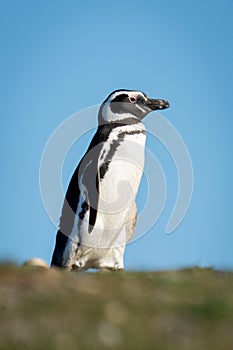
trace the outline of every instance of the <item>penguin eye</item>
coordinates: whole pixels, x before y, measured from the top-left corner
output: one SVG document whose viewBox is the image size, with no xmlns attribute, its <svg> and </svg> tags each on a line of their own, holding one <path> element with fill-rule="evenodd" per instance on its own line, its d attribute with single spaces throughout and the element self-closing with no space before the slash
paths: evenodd
<svg viewBox="0 0 233 350">
<path fill-rule="evenodd" d="M 129 96 L 129 101 L 132 103 L 136 103 L 136 97 L 132 97 L 134 96 L 130 97 Z"/>
</svg>

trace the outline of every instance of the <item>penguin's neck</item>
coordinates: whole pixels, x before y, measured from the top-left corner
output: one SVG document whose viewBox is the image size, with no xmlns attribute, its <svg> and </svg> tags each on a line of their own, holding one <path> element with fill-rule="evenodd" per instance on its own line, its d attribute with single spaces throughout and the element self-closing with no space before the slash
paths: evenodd
<svg viewBox="0 0 233 350">
<path fill-rule="evenodd" d="M 127 135 L 128 134 L 141 134 L 139 133 L 145 134 L 145 127 L 143 123 L 139 121 L 139 122 L 132 124 L 134 123 L 129 124 L 121 123 L 117 123 L 112 129 L 111 133 L 118 135 L 119 137 L 123 134 Z"/>
<path fill-rule="evenodd" d="M 139 119 L 132 115 L 127 113 L 128 114 L 121 114 L 121 118 L 112 120 L 112 121 L 100 123 L 99 125 L 100 127 L 102 126 L 107 129 L 111 132 L 127 131 L 128 129 L 129 131 L 136 130 L 144 130 L 145 132 L 145 127 L 143 123 Z"/>
</svg>

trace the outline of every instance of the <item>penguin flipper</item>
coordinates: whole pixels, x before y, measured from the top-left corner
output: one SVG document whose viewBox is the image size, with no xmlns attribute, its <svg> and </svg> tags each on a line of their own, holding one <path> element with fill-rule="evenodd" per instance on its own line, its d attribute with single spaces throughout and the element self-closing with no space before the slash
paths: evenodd
<svg viewBox="0 0 233 350">
<path fill-rule="evenodd" d="M 94 227 L 96 221 L 97 215 L 98 206 L 99 198 L 99 176 L 98 161 L 98 157 L 93 157 L 92 161 L 88 162 L 88 163 L 84 168 L 84 172 L 81 181 L 81 186 L 83 190 L 82 196 L 84 197 L 84 200 L 87 205 L 87 211 L 89 208 L 89 219 L 88 232 L 91 233 Z M 86 164 L 88 160 L 89 159 L 85 159 Z"/>
</svg>

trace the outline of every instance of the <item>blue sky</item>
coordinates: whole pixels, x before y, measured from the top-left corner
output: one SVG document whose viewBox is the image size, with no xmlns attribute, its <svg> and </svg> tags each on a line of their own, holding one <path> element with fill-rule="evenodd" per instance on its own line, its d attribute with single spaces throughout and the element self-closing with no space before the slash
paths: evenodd
<svg viewBox="0 0 233 350">
<path fill-rule="evenodd" d="M 231 225 L 233 188 L 232 184 L 233 174 L 232 158 L 233 140 L 232 136 L 233 64 L 232 18 L 233 10 L 233 1 L 187 1 L 183 0 L 95 2 L 91 1 L 80 2 L 72 0 L 28 1 L 2 0 L 0 13 L 1 67 L 1 165 L 1 233 L 0 260 L 9 259 L 19 263 L 31 257 L 39 256 L 49 262 L 53 249 L 56 230 L 46 214 L 40 197 L 39 180 L 40 159 L 45 145 L 53 130 L 68 117 L 81 109 L 100 103 L 113 90 L 118 88 L 139 89 L 154 97 L 163 97 L 170 101 L 172 107 L 162 113 L 171 122 L 182 136 L 189 150 L 194 170 L 194 189 L 192 201 L 186 216 L 178 228 L 170 235 L 165 235 L 165 228 L 176 198 L 177 176 L 174 165 L 165 148 L 158 141 L 151 145 L 151 149 L 160 162 L 166 176 L 168 191 L 165 208 L 155 227 L 145 236 L 127 247 L 125 262 L 126 269 L 167 269 L 193 265 L 212 266 L 219 268 L 233 268 L 233 238 Z M 85 138 L 79 146 L 76 160 L 73 150 L 64 163 L 63 175 L 65 188 L 73 170 L 87 146 Z M 141 199 L 145 184 L 141 185 L 139 195 Z"/>
</svg>

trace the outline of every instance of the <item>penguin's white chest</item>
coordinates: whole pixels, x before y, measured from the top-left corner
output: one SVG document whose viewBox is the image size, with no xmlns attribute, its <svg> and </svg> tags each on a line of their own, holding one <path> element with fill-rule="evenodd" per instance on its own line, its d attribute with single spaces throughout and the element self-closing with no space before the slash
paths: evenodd
<svg viewBox="0 0 233 350">
<path fill-rule="evenodd" d="M 111 159 L 108 165 L 108 168 L 103 178 L 100 179 L 99 192 L 100 199 L 99 204 L 99 210 L 105 212 L 111 210 L 115 212 L 124 210 L 124 207 L 130 202 L 135 199 L 138 189 L 143 171 L 144 163 L 145 134 L 140 133 L 133 135 L 126 135 L 123 141 L 117 146 Z"/>
</svg>

